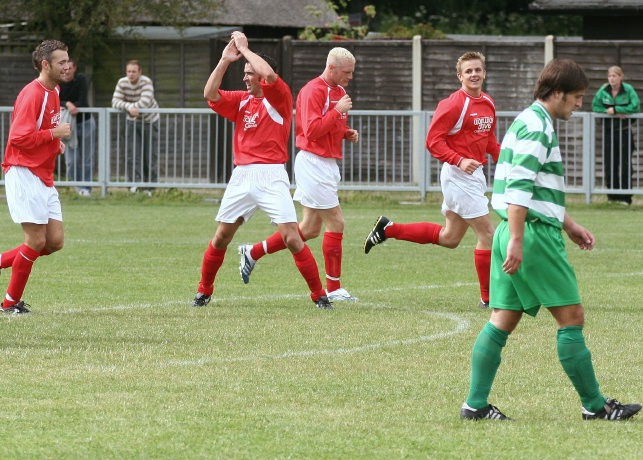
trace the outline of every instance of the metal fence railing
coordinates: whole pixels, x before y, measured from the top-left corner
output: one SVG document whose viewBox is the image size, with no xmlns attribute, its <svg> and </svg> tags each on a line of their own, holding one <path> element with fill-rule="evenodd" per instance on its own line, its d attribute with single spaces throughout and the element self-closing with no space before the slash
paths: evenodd
<svg viewBox="0 0 643 460">
<path fill-rule="evenodd" d="M 136 131 L 126 119 L 124 112 L 110 108 L 87 108 L 80 111 L 91 114 L 96 128 L 89 140 L 79 140 L 80 155 L 86 155 L 84 145 L 93 147 L 91 177 L 73 175 L 68 169 L 63 155 L 57 159 L 56 172 L 56 187 L 96 187 L 105 195 L 108 188 L 119 187 L 205 189 L 224 189 L 233 169 L 232 154 L 233 124 L 208 109 L 170 109 L 140 110 L 144 113 L 158 113 L 159 119 L 153 125 L 144 124 Z M 345 143 L 343 160 L 339 162 L 342 179 L 340 189 L 347 190 L 416 192 L 423 198 L 427 192 L 440 191 L 439 178 L 441 164 L 427 153 L 425 146 L 426 134 L 433 112 L 423 111 L 357 111 L 351 111 L 349 124 L 360 132 L 360 140 L 357 144 Z M 593 194 L 643 194 L 643 162 L 641 158 L 641 140 L 643 136 L 642 114 L 633 115 L 624 120 L 600 114 L 577 112 L 567 121 L 557 121 L 556 129 L 565 163 L 568 193 L 583 193 L 588 203 Z M 0 107 L 0 155 L 3 159 L 9 130 L 12 107 Z M 518 112 L 497 112 L 497 136 L 500 141 Z M 287 166 L 294 187 L 293 160 L 296 153 L 293 128 L 290 143 L 290 160 Z M 491 188 L 494 166 L 490 161 L 485 170 Z M 141 148 L 152 136 L 152 149 L 146 151 Z M 136 164 L 144 165 L 144 173 L 136 173 Z M 0 185 L 4 185 L 4 175 L 0 170 Z"/>
</svg>

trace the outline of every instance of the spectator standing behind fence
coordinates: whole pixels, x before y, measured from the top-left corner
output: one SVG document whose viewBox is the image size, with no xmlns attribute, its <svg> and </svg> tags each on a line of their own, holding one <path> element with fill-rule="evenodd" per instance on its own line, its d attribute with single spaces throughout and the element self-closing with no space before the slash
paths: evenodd
<svg viewBox="0 0 643 460">
<path fill-rule="evenodd" d="M 478 52 L 467 52 L 459 58 L 456 65 L 457 76 L 463 86 L 438 104 L 427 135 L 426 147 L 433 156 L 443 162 L 440 178 L 443 195 L 442 212 L 447 220 L 445 226 L 429 222 L 405 223 L 394 223 L 384 216 L 379 217 L 364 243 L 364 251 L 368 254 L 372 247 L 392 238 L 422 244 L 430 243 L 452 249 L 459 245 L 469 227 L 473 229 L 478 239 L 474 252 L 474 262 L 479 281 L 481 299 L 478 305 L 483 309 L 489 306 L 489 278 L 492 242 L 494 227 L 489 214 L 488 200 L 486 196 L 487 182 L 483 169 L 488 152 L 496 161 L 499 153 L 499 145 L 495 135 L 496 118 L 494 101 L 481 89 L 486 75 L 485 56 Z"/>
<path fill-rule="evenodd" d="M 606 187 L 611 190 L 632 189 L 632 151 L 634 147 L 634 140 L 631 128 L 631 120 L 627 119 L 627 115 L 640 112 L 640 103 L 639 98 L 632 86 L 624 82 L 624 73 L 620 66 L 612 66 L 607 71 L 608 82 L 599 89 L 592 102 L 592 111 L 599 113 L 606 113 L 612 117 L 602 119 L 603 146 L 603 168 Z M 628 205 L 632 204 L 632 194 L 607 194 L 608 201 Z"/>
<path fill-rule="evenodd" d="M 154 95 L 154 88 L 152 80 L 143 74 L 138 60 L 130 60 L 126 66 L 126 76 L 118 80 L 113 96 L 112 107 L 127 111 L 125 138 L 128 173 L 128 181 L 136 183 L 157 182 L 158 138 L 159 113 L 140 114 L 139 109 L 154 109 L 159 107 Z M 152 188 L 146 187 L 141 189 L 150 195 Z M 133 185 L 130 190 L 135 193 L 138 189 L 138 185 Z"/>
<path fill-rule="evenodd" d="M 303 210 L 303 218 L 299 226 L 301 236 L 305 241 L 318 237 L 323 223 L 326 228 L 322 243 L 326 274 L 326 290 L 330 301 L 356 301 L 357 299 L 341 286 L 340 280 L 342 260 L 342 243 L 344 228 L 344 220 L 338 197 L 338 185 L 341 178 L 337 160 L 342 158 L 343 139 L 356 144 L 359 138 L 359 133 L 347 125 L 349 111 L 352 107 L 352 102 L 345 89 L 353 76 L 355 65 L 355 58 L 346 48 L 336 47 L 329 52 L 325 69 L 322 75 L 308 82 L 299 92 L 296 105 L 296 147 L 300 150 L 295 159 L 295 177 L 297 186 L 293 199 L 301 203 Z M 240 269 L 243 281 L 248 284 L 250 274 L 260 257 L 286 248 L 285 244 L 278 231 L 264 241 L 251 245 L 245 245 L 238 247 L 241 254 Z"/>
<path fill-rule="evenodd" d="M 288 160 L 288 143 L 292 122 L 292 112 L 293 100 L 290 88 L 276 73 L 276 62 L 264 53 L 256 54 L 249 49 L 246 36 L 240 32 L 232 32 L 232 38 L 223 51 L 220 61 L 212 72 L 204 89 L 204 96 L 213 111 L 235 123 L 234 136 L 234 170 L 224 194 L 216 219 L 219 223 L 214 237 L 204 253 L 201 279 L 192 306 L 199 307 L 208 303 L 214 290 L 214 279 L 223 262 L 228 245 L 241 225 L 250 219 L 256 210 L 260 209 L 267 213 L 285 244 L 291 252 L 296 265 L 309 287 L 312 301 L 320 308 L 328 309 L 332 308 L 322 287 L 317 264 L 310 249 L 302 240 L 298 232 L 296 210 L 290 194 L 289 181 L 285 166 Z M 248 91 L 222 91 L 220 85 L 229 65 L 242 57 L 246 59 L 243 79 Z"/>
<path fill-rule="evenodd" d="M 27 84 L 19 94 L 14 105 L 3 165 L 7 203 L 13 222 L 21 224 L 24 235 L 24 243 L 0 255 L 0 269 L 12 268 L 8 287 L 2 303 L 2 312 L 13 315 L 25 314 L 30 312 L 22 297 L 34 263 L 38 257 L 47 255 L 62 249 L 64 240 L 61 206 L 58 193 L 54 185 L 54 172 L 57 156 L 64 153 L 65 145 L 59 140 L 71 134 L 70 123 L 60 123 L 59 84 L 64 81 L 65 75 L 69 68 L 67 46 L 58 40 L 45 40 L 38 45 L 32 54 L 32 62 L 39 74 L 38 78 Z"/>
<path fill-rule="evenodd" d="M 67 110 L 71 116 L 75 118 L 75 131 L 72 123 L 72 133 L 70 139 L 62 139 L 66 146 L 65 155 L 66 170 L 68 179 L 72 181 L 91 181 L 93 177 L 94 156 L 96 143 L 95 137 L 96 123 L 91 113 L 79 113 L 78 108 L 89 107 L 88 94 L 88 83 L 85 75 L 77 73 L 77 66 L 75 60 L 70 58 L 68 71 L 64 81 L 60 85 L 60 99 L 62 110 Z M 88 197 L 91 193 L 91 186 L 81 186 L 76 189 L 80 195 Z"/>
<path fill-rule="evenodd" d="M 501 359 L 501 353 L 509 337 L 525 314 L 535 318 L 541 307 L 546 308 L 555 320 L 557 328 L 556 342 L 558 359 L 580 398 L 582 419 L 624 420 L 641 410 L 641 404 L 622 404 L 601 394 L 590 354 L 583 337 L 584 315 L 574 270 L 567 257 L 563 232 L 582 250 L 592 250 L 596 240 L 588 230 L 575 222 L 565 210 L 565 177 L 562 157 L 554 127 L 557 120 L 568 120 L 574 110 L 580 108 L 589 81 L 581 67 L 573 61 L 553 59 L 542 70 L 535 86 L 533 104 L 517 116 L 504 137 L 498 162 L 496 166 L 491 204 L 502 220 L 494 234 L 492 252 L 490 318 L 479 334 L 472 350 L 470 389 L 460 414 L 463 419 L 508 420 L 507 416 L 488 403 L 488 399 Z M 547 400 L 546 412 L 554 418 L 564 418 L 563 405 Z M 532 379 L 522 388 L 521 396 L 527 396 L 538 379 Z"/>
</svg>

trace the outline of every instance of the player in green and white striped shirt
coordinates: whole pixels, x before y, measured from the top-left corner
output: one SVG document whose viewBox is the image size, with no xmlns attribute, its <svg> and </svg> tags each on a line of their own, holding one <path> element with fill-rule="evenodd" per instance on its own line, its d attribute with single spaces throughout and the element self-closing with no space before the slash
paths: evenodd
<svg viewBox="0 0 643 460">
<path fill-rule="evenodd" d="M 564 221 L 565 205 L 563 165 L 557 137 L 554 131 L 552 117 L 543 103 L 536 101 L 516 118 L 504 138 L 494 178 L 494 188 L 492 198 L 492 206 L 503 220 L 507 220 L 509 204 L 519 205 L 527 209 L 526 221 L 540 221 L 561 229 Z"/>
<path fill-rule="evenodd" d="M 595 243 L 594 235 L 575 222 L 565 211 L 564 171 L 558 141 L 553 127 L 556 119 L 568 120 L 575 109 L 579 108 L 589 82 L 582 68 L 573 61 L 554 59 L 547 64 L 539 76 L 534 92 L 535 102 L 518 116 L 509 129 L 503 141 L 495 175 L 492 205 L 502 219 L 494 235 L 492 250 L 490 293 L 491 318 L 480 333 L 473 347 L 471 380 L 469 394 L 461 410 L 461 417 L 465 419 L 510 419 L 487 401 L 501 358 L 501 352 L 509 335 L 516 327 L 524 313 L 535 317 L 541 306 L 547 308 L 557 322 L 557 349 L 560 362 L 578 393 L 582 403 L 582 419 L 622 420 L 631 417 L 641 409 L 641 404 L 622 404 L 601 394 L 594 371 L 590 353 L 585 344 L 582 332 L 584 315 L 574 271 L 567 258 L 562 230 L 583 250 L 591 250 Z"/>
</svg>

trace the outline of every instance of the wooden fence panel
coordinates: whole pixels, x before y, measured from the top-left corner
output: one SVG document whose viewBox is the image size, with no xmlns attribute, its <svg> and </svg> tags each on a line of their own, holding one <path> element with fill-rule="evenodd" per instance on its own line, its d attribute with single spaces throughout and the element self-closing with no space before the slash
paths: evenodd
<svg viewBox="0 0 643 460">
<path fill-rule="evenodd" d="M 16 97 L 26 84 L 38 76 L 38 72 L 34 69 L 30 54 L 26 53 L 24 55 L 8 54 L 0 54 L 0 79 L 3 83 L 2 91 L 0 91 L 0 106 L 13 106 L 15 102 Z"/>
</svg>

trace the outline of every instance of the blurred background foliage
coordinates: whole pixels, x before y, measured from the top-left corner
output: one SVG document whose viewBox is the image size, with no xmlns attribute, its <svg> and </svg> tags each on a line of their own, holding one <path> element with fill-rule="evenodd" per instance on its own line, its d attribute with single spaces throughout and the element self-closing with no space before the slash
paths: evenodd
<svg viewBox="0 0 643 460">
<path fill-rule="evenodd" d="M 486 35 L 535 35 L 580 36 L 582 32 L 582 16 L 532 13 L 527 6 L 534 0 L 397 0 L 393 2 L 389 0 L 329 0 L 329 4 L 337 13 L 339 19 L 326 30 L 307 28 L 300 34 L 299 39 L 335 39 L 339 38 L 358 39 L 373 36 L 380 38 L 403 39 L 410 38 L 415 35 L 436 39 L 445 38 L 447 34 Z"/>
</svg>

